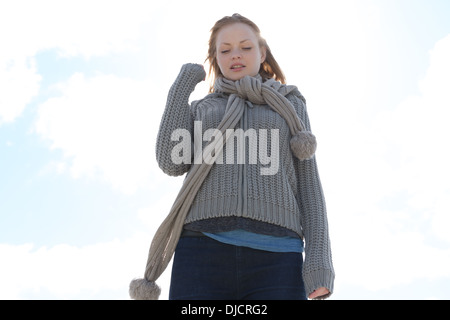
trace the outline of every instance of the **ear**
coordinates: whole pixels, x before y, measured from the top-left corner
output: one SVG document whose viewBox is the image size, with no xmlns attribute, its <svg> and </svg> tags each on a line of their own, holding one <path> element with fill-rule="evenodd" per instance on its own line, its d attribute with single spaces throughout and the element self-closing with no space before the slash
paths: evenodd
<svg viewBox="0 0 450 320">
<path fill-rule="evenodd" d="M 260 48 L 261 54 L 261 62 L 260 62 L 261 64 L 265 62 L 267 53 L 267 49 L 265 46 Z"/>
</svg>

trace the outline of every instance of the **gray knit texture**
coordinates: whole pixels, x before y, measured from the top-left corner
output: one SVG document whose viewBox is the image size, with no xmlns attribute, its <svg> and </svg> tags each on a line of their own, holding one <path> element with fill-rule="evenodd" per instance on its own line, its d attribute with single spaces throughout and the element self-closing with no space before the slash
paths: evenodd
<svg viewBox="0 0 450 320">
<path fill-rule="evenodd" d="M 240 217 L 273 224 L 293 231 L 305 239 L 306 245 L 303 275 L 307 296 L 319 287 L 326 287 L 333 293 L 334 277 L 325 201 L 318 172 L 315 156 L 303 162 L 294 156 L 291 147 L 294 135 L 286 120 L 263 101 L 258 104 L 249 102 L 235 128 L 247 129 L 279 129 L 279 164 L 278 173 L 271 175 L 261 175 L 260 169 L 268 166 L 260 163 L 249 164 L 249 145 L 245 143 L 245 154 L 247 158 L 245 164 L 233 164 L 227 163 L 224 151 L 222 164 L 215 164 L 208 168 L 209 172 L 196 193 L 184 222 L 186 224 L 207 219 L 223 217 Z M 189 98 L 197 83 L 203 80 L 205 72 L 200 65 L 188 64 L 183 66 L 179 75 L 171 88 L 159 130 L 156 147 L 157 162 L 164 172 L 172 176 L 179 176 L 188 172 L 188 177 L 196 166 L 190 163 L 174 164 L 171 157 L 173 148 L 180 142 L 171 140 L 172 133 L 178 129 L 187 129 L 194 138 L 194 121 L 201 121 L 203 134 L 206 130 L 218 128 L 224 117 L 230 95 L 225 92 L 217 92 L 189 105 Z M 303 127 L 301 132 L 307 132 L 312 154 L 315 152 L 315 137 L 309 134 L 311 129 L 304 99 L 295 86 L 285 86 L 283 95 L 291 104 Z M 267 142 L 267 154 L 271 154 L 270 136 Z M 209 143 L 204 140 L 203 149 Z"/>
<path fill-rule="evenodd" d="M 154 282 L 149 281 L 145 279 L 135 279 L 130 283 L 129 290 L 129 294 L 132 299 L 137 300 L 158 300 L 160 295 L 161 291 L 160 287 Z"/>
</svg>

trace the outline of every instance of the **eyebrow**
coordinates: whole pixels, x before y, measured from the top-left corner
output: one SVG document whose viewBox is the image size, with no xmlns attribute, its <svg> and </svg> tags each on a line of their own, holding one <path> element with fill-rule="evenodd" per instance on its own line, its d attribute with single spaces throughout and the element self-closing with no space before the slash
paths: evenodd
<svg viewBox="0 0 450 320">
<path fill-rule="evenodd" d="M 250 39 L 246 39 L 239 42 L 242 43 L 243 43 L 247 41 L 252 41 Z M 232 46 L 230 45 L 232 44 L 228 43 L 223 42 L 223 43 L 220 44 L 223 45 L 229 45 Z"/>
</svg>

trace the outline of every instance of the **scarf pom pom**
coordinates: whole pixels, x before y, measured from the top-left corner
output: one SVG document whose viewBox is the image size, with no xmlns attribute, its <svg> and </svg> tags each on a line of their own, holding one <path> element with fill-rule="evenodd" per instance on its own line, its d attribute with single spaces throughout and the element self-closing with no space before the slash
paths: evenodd
<svg viewBox="0 0 450 320">
<path fill-rule="evenodd" d="M 293 153 L 298 159 L 303 160 L 307 160 L 313 157 L 317 147 L 316 137 L 311 132 L 307 131 L 300 131 L 295 135 L 293 136 L 290 142 L 291 149 Z"/>
<path fill-rule="evenodd" d="M 161 290 L 159 286 L 155 282 L 151 282 L 145 279 L 135 279 L 130 282 L 129 293 L 131 298 L 135 300 L 158 300 Z"/>
</svg>

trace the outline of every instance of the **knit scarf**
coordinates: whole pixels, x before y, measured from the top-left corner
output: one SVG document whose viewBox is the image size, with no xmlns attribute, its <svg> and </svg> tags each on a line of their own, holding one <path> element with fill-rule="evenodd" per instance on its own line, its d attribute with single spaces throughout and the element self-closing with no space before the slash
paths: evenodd
<svg viewBox="0 0 450 320">
<path fill-rule="evenodd" d="M 212 155 L 214 150 L 221 150 L 230 136 L 225 135 L 226 129 L 234 129 L 237 124 L 242 117 L 247 100 L 255 104 L 267 104 L 284 118 L 292 135 L 290 143 L 293 154 L 301 160 L 309 159 L 314 155 L 316 148 L 316 140 L 312 133 L 305 131 L 304 125 L 286 96 L 297 87 L 284 85 L 272 79 L 263 82 L 260 76 L 252 77 L 247 76 L 237 81 L 230 80 L 223 78 L 218 78 L 215 83 L 215 91 L 228 94 L 229 96 L 224 116 L 218 128 L 222 134 L 223 139 L 215 139 L 206 146 L 203 154 L 196 155 L 202 158 L 204 154 L 209 158 L 196 159 L 190 170 L 168 215 L 157 230 L 150 247 L 144 278 L 131 280 L 129 292 L 132 299 L 141 300 L 158 300 L 161 290 L 155 282 L 164 271 L 171 260 L 182 232 L 184 222 L 194 199 L 203 182 L 209 173 L 215 160 Z"/>
</svg>

